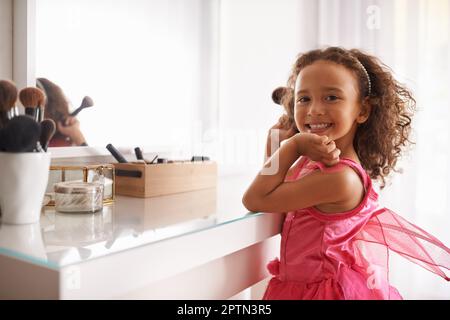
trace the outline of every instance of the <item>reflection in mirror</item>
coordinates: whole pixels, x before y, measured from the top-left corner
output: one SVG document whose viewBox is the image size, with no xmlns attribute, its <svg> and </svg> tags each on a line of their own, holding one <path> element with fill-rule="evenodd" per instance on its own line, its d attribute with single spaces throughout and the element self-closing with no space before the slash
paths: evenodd
<svg viewBox="0 0 450 320">
<path fill-rule="evenodd" d="M 45 110 L 48 117 L 55 117 L 60 121 L 59 132 L 50 146 L 84 145 L 104 147 L 108 142 L 120 146 L 161 146 L 178 148 L 190 146 L 195 124 L 209 118 L 208 114 L 214 107 L 213 87 L 215 50 L 217 45 L 215 39 L 217 31 L 215 11 L 219 1 L 199 0 L 188 1 L 178 0 L 135 0 L 131 2 L 124 0 L 41 0 L 36 2 L 36 76 L 43 87 L 49 86 L 59 95 L 56 99 L 61 103 L 51 110 Z M 73 118 L 69 115 L 78 107 L 85 96 L 92 97 L 96 107 L 83 111 Z"/>
<path fill-rule="evenodd" d="M 52 119 L 56 125 L 56 131 L 48 145 L 50 147 L 87 146 L 86 140 L 80 128 L 80 124 L 76 117 L 81 110 L 93 106 L 93 100 L 89 97 L 84 97 L 80 106 L 75 111 L 71 112 L 69 110 L 69 101 L 60 87 L 46 78 L 38 78 L 36 81 L 36 86 L 44 92 L 46 97 L 44 116 L 45 119 Z"/>
</svg>

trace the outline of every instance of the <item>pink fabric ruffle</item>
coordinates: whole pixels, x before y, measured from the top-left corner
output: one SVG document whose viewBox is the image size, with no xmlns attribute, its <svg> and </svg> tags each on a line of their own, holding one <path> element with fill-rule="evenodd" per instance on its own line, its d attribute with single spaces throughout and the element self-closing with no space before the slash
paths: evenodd
<svg viewBox="0 0 450 320">
<path fill-rule="evenodd" d="M 381 284 L 378 279 L 374 280 L 373 277 L 366 278 L 365 274 L 351 268 L 343 266 L 336 278 L 328 278 L 320 281 L 309 283 L 287 280 L 283 281 L 278 277 L 279 263 L 278 259 L 273 259 L 267 266 L 270 273 L 275 276 L 271 279 L 262 300 L 383 300 L 387 299 L 392 300 L 402 300 L 403 298 L 396 289 L 388 284 L 384 283 L 377 288 L 377 284 Z"/>
<path fill-rule="evenodd" d="M 267 265 L 267 269 L 271 275 L 276 276 L 278 276 L 280 271 L 280 262 L 278 258 L 273 259 L 275 260 L 270 261 Z"/>
<path fill-rule="evenodd" d="M 327 279 L 320 282 L 307 284 L 291 281 L 282 281 L 276 277 L 270 280 L 268 287 L 263 297 L 263 300 L 340 300 L 345 299 L 341 288 L 337 281 L 333 279 Z"/>
</svg>

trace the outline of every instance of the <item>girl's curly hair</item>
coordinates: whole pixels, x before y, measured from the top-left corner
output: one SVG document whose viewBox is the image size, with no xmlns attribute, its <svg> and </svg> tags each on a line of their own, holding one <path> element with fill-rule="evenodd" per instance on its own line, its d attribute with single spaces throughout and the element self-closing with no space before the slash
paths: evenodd
<svg viewBox="0 0 450 320">
<path fill-rule="evenodd" d="M 408 139 L 411 131 L 411 121 L 415 110 L 416 102 L 409 90 L 394 79 L 391 69 L 385 65 L 377 58 L 356 49 L 347 50 L 339 47 L 330 47 L 323 49 L 318 49 L 299 55 L 292 69 L 286 88 L 278 89 L 278 94 L 283 93 L 279 98 L 280 103 L 284 106 L 290 119 L 293 120 L 294 108 L 294 93 L 295 83 L 301 70 L 319 60 L 331 61 L 344 66 L 355 73 L 358 81 L 361 104 L 366 98 L 371 107 L 371 111 L 367 121 L 359 125 L 356 132 L 353 144 L 362 165 L 372 179 L 382 181 L 381 189 L 385 188 L 385 179 L 392 171 L 399 172 L 395 168 L 398 159 L 401 155 L 404 147 L 414 143 Z M 364 66 L 370 78 L 371 86 L 370 96 L 368 91 L 369 85 L 367 77 L 360 63 Z"/>
</svg>

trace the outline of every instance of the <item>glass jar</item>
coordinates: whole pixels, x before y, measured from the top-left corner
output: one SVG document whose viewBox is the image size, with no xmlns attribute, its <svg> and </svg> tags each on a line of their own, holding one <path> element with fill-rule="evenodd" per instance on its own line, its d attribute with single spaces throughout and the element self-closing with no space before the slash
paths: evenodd
<svg viewBox="0 0 450 320">
<path fill-rule="evenodd" d="M 72 213 L 76 212 L 87 213 L 94 213 L 103 209 L 103 199 L 104 185 L 100 183 L 80 182 L 70 181 L 68 182 L 63 182 L 55 184 L 54 188 L 55 194 L 55 210 L 59 212 L 65 212 Z"/>
<path fill-rule="evenodd" d="M 60 163 L 59 165 L 56 163 L 50 166 L 50 171 L 46 193 L 46 206 L 55 206 L 55 194 L 54 190 L 55 184 L 63 182 L 91 182 L 101 183 L 104 185 L 103 198 L 103 205 L 111 204 L 114 202 L 115 194 L 115 181 L 114 166 L 110 164 L 95 164 L 73 165 L 67 165 Z"/>
</svg>

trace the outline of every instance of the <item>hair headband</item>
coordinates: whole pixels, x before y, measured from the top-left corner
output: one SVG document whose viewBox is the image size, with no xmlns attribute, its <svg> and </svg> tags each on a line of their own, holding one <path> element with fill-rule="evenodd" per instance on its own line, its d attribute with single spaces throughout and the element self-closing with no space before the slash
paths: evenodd
<svg viewBox="0 0 450 320">
<path fill-rule="evenodd" d="M 371 81 L 368 73 L 366 69 L 362 63 L 355 57 L 356 60 L 358 64 L 361 68 L 366 76 L 368 83 L 368 92 L 367 96 L 370 96 L 371 94 Z"/>
</svg>

